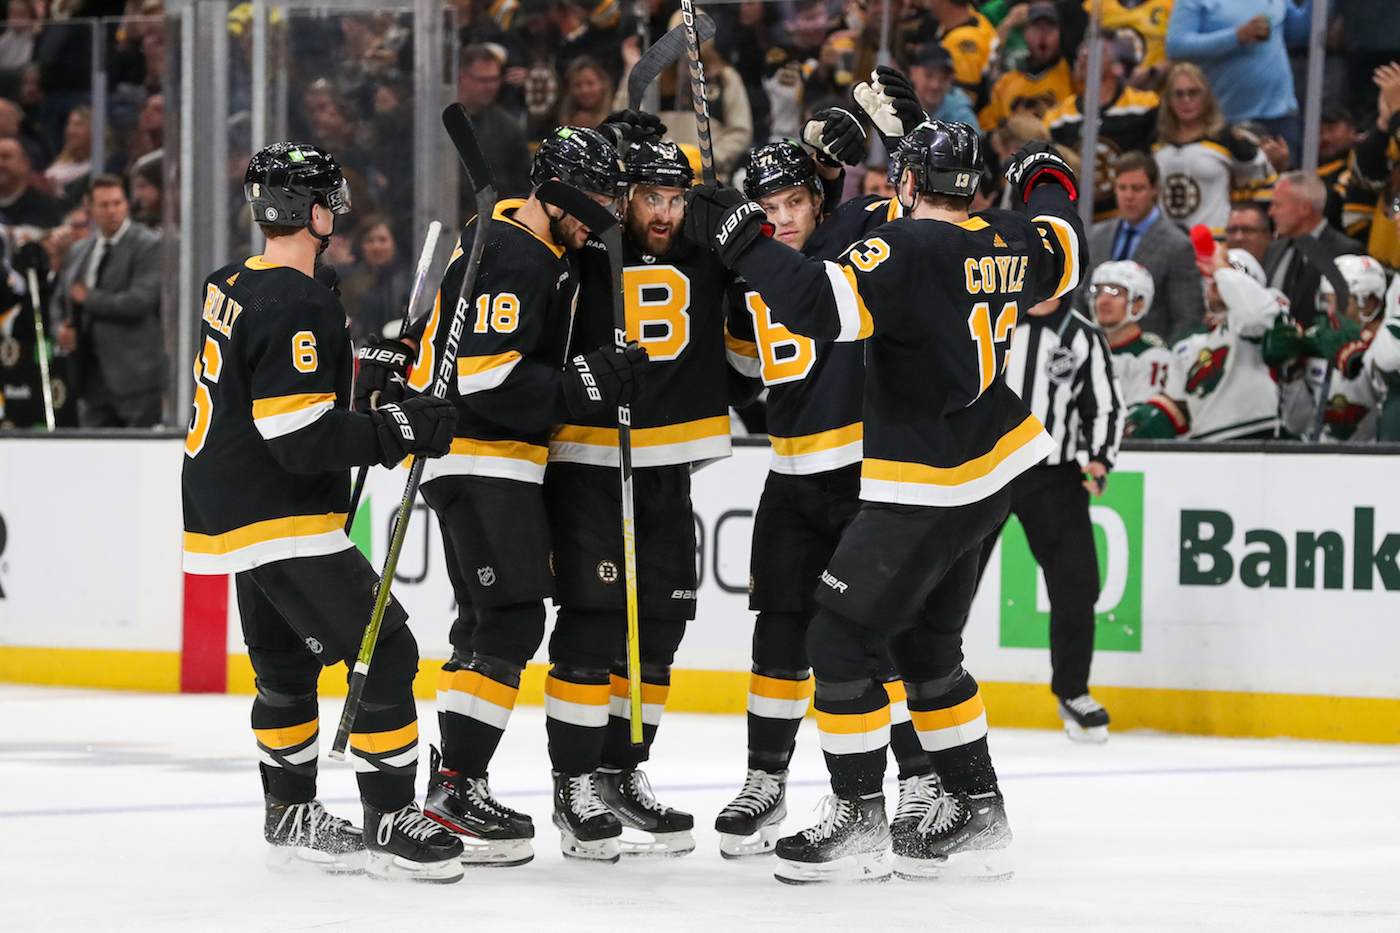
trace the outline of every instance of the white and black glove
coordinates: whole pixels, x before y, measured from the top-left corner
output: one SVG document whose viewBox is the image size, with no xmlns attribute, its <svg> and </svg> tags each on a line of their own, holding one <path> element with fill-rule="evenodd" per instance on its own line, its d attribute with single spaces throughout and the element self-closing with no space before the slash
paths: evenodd
<svg viewBox="0 0 1400 933">
<path fill-rule="evenodd" d="M 853 166 L 863 163 L 868 153 L 865 131 L 854 115 L 842 108 L 829 108 L 814 113 L 803 127 L 802 136 L 803 142 L 815 149 L 817 161 L 832 168 L 842 164 Z"/>
<path fill-rule="evenodd" d="M 892 139 L 902 138 L 928 119 L 911 82 L 900 72 L 887 66 L 878 66 L 871 74 L 871 82 L 860 82 L 852 88 L 852 95 L 883 136 Z"/>
<path fill-rule="evenodd" d="M 649 361 L 648 353 L 635 342 L 630 342 L 621 354 L 613 347 L 604 346 L 586 354 L 576 355 L 565 364 L 563 384 L 565 401 L 570 417 L 584 418 L 630 403 L 639 388 Z"/>
<path fill-rule="evenodd" d="M 597 128 L 610 138 L 619 151 L 625 151 L 632 143 L 650 140 L 660 140 L 667 128 L 657 115 L 637 110 L 619 110 L 609 114 Z"/>
<path fill-rule="evenodd" d="M 359 366 L 354 385 L 353 401 L 355 410 L 368 413 L 383 404 L 401 401 L 406 393 L 406 379 L 416 351 L 406 343 L 398 340 L 371 338 L 358 352 Z"/>
<path fill-rule="evenodd" d="M 383 466 L 394 466 L 410 454 L 425 457 L 439 457 L 448 453 L 454 436 L 458 413 L 453 402 L 428 395 L 408 399 L 400 403 L 383 404 L 369 414 L 375 425 L 378 439 L 383 455 Z"/>
<path fill-rule="evenodd" d="M 1060 185 L 1067 193 L 1071 202 L 1077 201 L 1079 195 L 1076 176 L 1072 168 L 1050 142 L 1032 141 L 1025 144 L 1008 162 L 1004 176 L 1012 191 L 1013 206 L 1025 204 L 1030 192 L 1040 184 L 1052 183 Z"/>
<path fill-rule="evenodd" d="M 734 262 L 756 242 L 763 237 L 772 235 L 774 229 L 761 206 L 734 189 L 720 184 L 703 184 L 691 188 L 685 195 L 686 209 L 684 224 L 685 236 L 698 245 L 715 250 L 718 257 L 726 267 L 732 268 Z"/>
</svg>

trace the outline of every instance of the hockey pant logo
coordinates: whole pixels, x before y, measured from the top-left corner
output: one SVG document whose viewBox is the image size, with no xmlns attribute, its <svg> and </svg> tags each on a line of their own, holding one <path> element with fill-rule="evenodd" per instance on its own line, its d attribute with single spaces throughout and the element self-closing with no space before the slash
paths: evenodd
<svg viewBox="0 0 1400 933">
<path fill-rule="evenodd" d="M 761 206 L 754 201 L 747 201 L 735 207 L 723 220 L 716 235 L 717 242 L 721 246 L 727 245 L 730 238 L 741 224 L 749 217 L 755 214 L 766 216 Z"/>
<path fill-rule="evenodd" d="M 492 586 L 496 580 L 496 575 L 494 569 L 489 565 L 477 569 L 478 579 L 482 586 Z"/>
<path fill-rule="evenodd" d="M 596 379 L 583 355 L 574 357 L 573 364 L 578 372 L 582 383 L 585 387 L 588 398 L 593 401 L 602 401 L 601 391 L 598 387 Z"/>
<path fill-rule="evenodd" d="M 604 559 L 596 566 L 596 573 L 601 582 L 608 584 L 612 584 L 616 582 L 620 576 L 617 564 L 611 560 Z"/>
<path fill-rule="evenodd" d="M 323 650 L 323 645 L 315 637 L 307 637 L 305 640 L 306 645 L 313 654 L 320 655 Z"/>
<path fill-rule="evenodd" d="M 848 588 L 848 584 L 837 579 L 827 570 L 823 570 L 820 577 L 822 582 L 838 592 L 844 594 Z"/>
</svg>

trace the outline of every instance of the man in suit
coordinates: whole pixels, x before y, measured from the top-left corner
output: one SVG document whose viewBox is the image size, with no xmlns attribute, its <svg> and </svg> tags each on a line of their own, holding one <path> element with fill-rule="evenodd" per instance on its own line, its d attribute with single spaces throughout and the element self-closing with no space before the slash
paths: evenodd
<svg viewBox="0 0 1400 933">
<path fill-rule="evenodd" d="M 160 423 L 162 411 L 161 385 L 164 368 L 164 341 L 160 315 L 160 234 L 130 221 L 128 201 L 119 175 L 99 175 L 91 182 L 93 233 L 73 247 L 60 274 L 53 300 L 53 318 L 61 322 L 56 336 L 60 351 L 79 354 L 79 421 L 83 427 L 150 427 Z"/>
<path fill-rule="evenodd" d="M 1334 257 L 1345 254 L 1365 255 L 1366 249 L 1362 244 L 1329 226 L 1325 216 L 1327 188 L 1317 175 L 1296 171 L 1283 174 L 1274 185 L 1273 202 L 1269 212 L 1276 227 L 1276 238 L 1266 251 L 1264 265 L 1268 285 L 1281 290 L 1289 298 L 1292 316 L 1305 328 L 1311 326 L 1316 315 L 1316 299 L 1320 281 Z"/>
<path fill-rule="evenodd" d="M 1145 267 L 1153 277 L 1156 297 L 1149 312 L 1140 324 L 1143 330 L 1160 335 L 1171 345 L 1203 322 L 1205 312 L 1201 278 L 1189 236 L 1165 216 L 1158 207 L 1158 170 L 1153 158 L 1139 152 L 1129 152 L 1119 160 L 1114 190 L 1119 217 L 1094 224 L 1088 235 L 1089 258 L 1092 269 L 1106 261 L 1133 260 Z"/>
</svg>

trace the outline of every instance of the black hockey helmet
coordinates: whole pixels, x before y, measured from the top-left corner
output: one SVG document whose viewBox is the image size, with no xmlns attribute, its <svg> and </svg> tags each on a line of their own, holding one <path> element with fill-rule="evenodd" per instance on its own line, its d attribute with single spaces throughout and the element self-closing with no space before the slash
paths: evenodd
<svg viewBox="0 0 1400 933">
<path fill-rule="evenodd" d="M 283 226 L 310 225 L 313 204 L 320 203 L 334 214 L 348 214 L 351 208 L 350 191 L 339 164 L 330 154 L 314 145 L 280 141 L 264 148 L 251 157 L 245 176 L 244 193 L 250 204 L 253 222 Z"/>
<path fill-rule="evenodd" d="M 906 173 L 913 173 L 916 192 L 970 197 L 976 193 L 984 164 L 980 134 L 974 127 L 961 123 L 927 120 L 904 137 L 891 163 L 892 179 L 897 186 Z"/>
<path fill-rule="evenodd" d="M 684 189 L 690 188 L 694 182 L 694 172 L 686 156 L 675 143 L 646 140 L 632 144 L 623 158 L 629 184 L 641 184 Z"/>
<path fill-rule="evenodd" d="M 616 198 L 624 197 L 628 184 L 626 172 L 614 144 L 596 130 L 582 127 L 561 126 L 550 133 L 540 142 L 531 168 L 530 181 L 534 187 L 556 178 L 572 187 Z"/>
<path fill-rule="evenodd" d="M 750 151 L 745 161 L 746 174 L 743 183 L 745 196 L 753 201 L 791 187 L 807 186 L 818 199 L 819 206 L 822 199 L 822 188 L 816 173 L 816 167 L 812 158 L 800 144 L 791 140 L 782 140 L 757 147 Z"/>
</svg>

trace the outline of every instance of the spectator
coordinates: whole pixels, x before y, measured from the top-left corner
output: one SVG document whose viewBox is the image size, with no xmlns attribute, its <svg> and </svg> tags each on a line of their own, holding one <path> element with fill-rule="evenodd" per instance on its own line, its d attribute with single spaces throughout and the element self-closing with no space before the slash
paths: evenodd
<svg viewBox="0 0 1400 933">
<path fill-rule="evenodd" d="M 502 82 L 502 62 L 488 46 L 472 45 L 462 50 L 459 66 L 459 99 L 472 119 L 486 158 L 494 174 L 499 193 L 506 198 L 526 194 L 530 187 L 528 177 L 530 158 L 524 134 L 520 126 L 497 102 Z M 464 218 L 475 213 L 470 185 L 461 183 L 459 189 Z"/>
<path fill-rule="evenodd" d="M 132 192 L 132 217 L 134 221 L 155 230 L 160 230 L 163 223 L 163 152 L 158 150 L 139 158 L 131 169 L 130 176 Z"/>
<path fill-rule="evenodd" d="M 1324 212 L 1330 224 L 1337 230 L 1348 233 L 1343 217 L 1347 201 L 1346 192 L 1350 182 L 1349 164 L 1351 152 L 1362 138 L 1349 108 L 1335 104 L 1323 106 L 1319 128 L 1319 164 L 1316 172 L 1328 191 L 1328 202 Z M 1365 243 L 1365 238 L 1358 236 L 1358 240 Z M 1369 207 L 1374 208 L 1374 200 Z"/>
<path fill-rule="evenodd" d="M 59 274 L 53 302 L 52 318 L 61 322 L 56 340 L 62 350 L 80 354 L 79 417 L 83 427 L 152 427 L 161 421 L 161 381 L 164 368 L 164 337 L 160 317 L 160 235 L 130 221 L 128 203 L 119 175 L 98 175 L 91 184 L 94 232 L 71 250 Z"/>
<path fill-rule="evenodd" d="M 1302 132 L 1286 45 L 1307 42 L 1313 0 L 1297 4 L 1292 0 L 1176 0 L 1168 24 L 1166 51 L 1168 59 L 1200 64 L 1210 87 L 1215 88 L 1226 123 L 1259 120 L 1272 135 L 1283 138 L 1295 162 L 1300 161 Z"/>
<path fill-rule="evenodd" d="M 147 96 L 138 115 L 135 129 L 128 138 L 126 149 L 127 160 L 132 164 L 147 154 L 163 147 L 164 131 L 164 95 L 160 93 L 152 93 Z"/>
<path fill-rule="evenodd" d="M 719 54 L 713 41 L 702 43 L 700 51 L 706 79 L 706 92 L 710 110 L 710 131 L 715 169 L 720 178 L 727 180 L 739 158 L 750 148 L 753 138 L 752 116 L 748 97 L 741 77 Z M 661 111 L 659 116 L 668 129 L 667 138 L 683 146 L 696 147 L 698 142 L 694 111 L 690 101 L 688 73 L 684 59 L 674 68 L 667 69 L 658 80 L 663 109 L 673 100 L 679 109 Z M 672 25 L 681 22 L 678 13 L 672 17 Z M 620 84 L 625 88 L 626 75 Z"/>
<path fill-rule="evenodd" d="M 965 123 L 977 127 L 978 123 L 969 98 L 961 88 L 954 86 L 955 74 L 952 59 L 944 46 L 932 43 L 926 45 L 907 68 L 907 72 L 925 112 L 934 119 L 949 122 Z"/>
<path fill-rule="evenodd" d="M 7 17 L 4 34 L 0 36 L 0 72 L 18 72 L 32 60 L 35 41 L 41 27 L 39 10 L 33 0 L 11 0 L 7 5 Z"/>
<path fill-rule="evenodd" d="M 883 164 L 868 165 L 861 179 L 859 191 L 860 195 L 873 195 L 883 198 L 893 198 L 897 195 L 895 189 L 888 179 L 889 165 Z"/>
<path fill-rule="evenodd" d="M 34 129 L 32 123 L 21 107 L 14 102 L 0 97 L 0 138 L 13 138 L 18 139 L 29 157 L 32 165 L 39 166 L 46 166 L 52 155 L 43 139 Z"/>
<path fill-rule="evenodd" d="M 29 226 L 46 229 L 56 226 L 63 220 L 63 208 L 59 201 L 51 196 L 30 186 L 29 179 L 31 166 L 27 153 L 16 138 L 0 139 L 0 223 L 9 226 Z"/>
<path fill-rule="evenodd" d="M 1266 254 L 1264 265 L 1268 285 L 1283 292 L 1289 301 L 1294 318 L 1305 328 L 1311 325 L 1316 314 L 1315 301 L 1323 271 L 1321 266 L 1342 254 L 1365 253 L 1363 245 L 1328 226 L 1324 213 L 1327 195 L 1324 185 L 1316 175 L 1296 171 L 1283 174 L 1275 186 L 1270 213 L 1275 225 L 1277 238 Z"/>
<path fill-rule="evenodd" d="M 1158 142 L 1153 151 L 1162 179 L 1160 206 L 1172 221 L 1188 230 L 1202 223 L 1218 235 L 1224 231 L 1232 201 L 1260 195 L 1273 180 L 1273 171 L 1257 140 L 1240 130 L 1227 127 L 1216 100 L 1201 70 L 1192 63 L 1179 63 L 1171 67 L 1165 85 L 1167 95 L 1160 104 L 1157 121 Z"/>
<path fill-rule="evenodd" d="M 1133 44 L 1138 65 L 1129 78 L 1134 87 L 1153 90 L 1158 90 L 1171 63 L 1167 60 L 1166 47 L 1167 26 L 1174 0 L 1104 0 L 1102 7 L 1102 26 Z"/>
<path fill-rule="evenodd" d="M 938 26 L 934 39 L 947 50 L 952 60 L 957 86 L 968 94 L 975 108 L 986 107 L 990 96 L 990 64 L 999 42 L 997 32 L 988 19 L 975 9 L 971 0 L 928 0 L 928 9 Z"/>
<path fill-rule="evenodd" d="M 1028 114 L 1018 114 L 1001 120 L 996 128 L 988 134 L 990 147 L 997 158 L 997 165 L 1003 164 L 1026 143 L 1033 140 L 1047 142 L 1052 140 L 1048 129 L 1043 122 Z M 1008 188 L 1000 205 L 1004 209 L 1010 209 Z M 1077 161 L 1072 162 L 1072 167 L 1078 168 L 1077 156 L 1070 151 L 1067 155 Z"/>
<path fill-rule="evenodd" d="M 1038 0 L 1026 6 L 1017 7 L 1025 10 L 1025 36 L 1029 54 L 1015 70 L 1003 75 L 992 88 L 989 102 L 979 114 L 980 124 L 986 130 L 994 129 L 1001 119 L 1019 113 L 1029 113 L 1042 120 L 1050 110 L 1075 93 L 1070 67 L 1061 50 L 1060 13 L 1057 7 L 1047 0 Z"/>
<path fill-rule="evenodd" d="M 868 0 L 862 7 L 857 4 L 851 12 L 860 19 L 860 29 L 840 29 L 828 35 L 821 48 L 819 59 L 808 82 L 808 102 L 812 109 L 819 109 L 825 99 L 841 97 L 853 82 L 866 80 L 877 64 L 881 46 L 882 23 L 887 2 L 891 29 L 889 52 L 895 61 L 907 60 L 911 51 L 909 34 L 905 27 L 916 24 L 906 19 L 910 8 L 904 0 Z"/>
<path fill-rule="evenodd" d="M 397 322 L 404 317 L 412 287 L 412 271 L 397 249 L 390 225 L 382 218 L 370 218 L 363 227 L 356 241 L 357 264 L 342 279 L 342 301 L 351 325 L 352 337 L 358 344 L 368 338 L 385 336 L 385 327 L 393 324 L 393 336 L 398 337 Z"/>
<path fill-rule="evenodd" d="M 1141 325 L 1144 330 L 1161 335 L 1170 345 L 1202 322 L 1204 313 L 1201 279 L 1190 239 L 1186 233 L 1165 217 L 1158 206 L 1158 171 L 1154 160 L 1140 153 L 1130 153 L 1121 159 L 1115 184 L 1115 195 L 1118 218 L 1093 224 L 1088 236 L 1090 267 L 1109 261 L 1134 260 L 1148 270 L 1154 281 L 1155 300 Z"/>
<path fill-rule="evenodd" d="M 76 108 L 69 114 L 65 130 L 63 148 L 43 174 L 51 190 L 69 206 L 75 205 L 87 190 L 86 178 L 91 173 L 92 135 L 92 112 L 90 107 L 83 106 Z"/>
<path fill-rule="evenodd" d="M 1377 68 L 1400 59 L 1400 17 L 1392 0 L 1333 0 L 1333 8 L 1342 10 L 1342 44 L 1347 68 L 1350 108 L 1363 126 L 1369 124 L 1378 112 L 1377 92 L 1372 77 Z"/>
<path fill-rule="evenodd" d="M 615 91 L 612 79 L 602 65 L 592 58 L 581 56 L 573 60 L 563 76 L 564 95 L 558 111 L 558 123 L 562 125 L 581 126 L 596 129 L 611 111 Z"/>
<path fill-rule="evenodd" d="M 1400 266 L 1400 233 L 1386 212 L 1394 196 L 1398 193 L 1396 171 L 1400 166 L 1396 153 L 1400 151 L 1400 64 L 1392 62 L 1375 70 L 1373 79 L 1379 90 L 1377 119 L 1360 143 L 1355 147 L 1344 209 L 1344 220 L 1348 234 L 1357 237 L 1359 231 L 1366 230 L 1371 254 L 1392 267 Z"/>
<path fill-rule="evenodd" d="M 1266 206 L 1258 202 L 1244 202 L 1237 205 L 1232 209 L 1225 230 L 1225 240 L 1228 248 L 1245 250 L 1263 267 L 1268 247 L 1273 236 L 1273 224 Z"/>
</svg>

